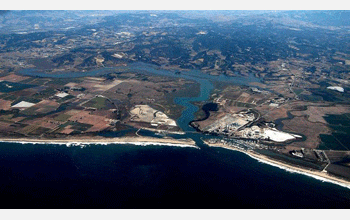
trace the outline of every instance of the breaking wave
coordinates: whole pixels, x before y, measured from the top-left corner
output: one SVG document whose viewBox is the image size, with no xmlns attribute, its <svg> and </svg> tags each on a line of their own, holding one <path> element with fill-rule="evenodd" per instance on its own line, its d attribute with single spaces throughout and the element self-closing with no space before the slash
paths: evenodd
<svg viewBox="0 0 350 220">
<path fill-rule="evenodd" d="M 109 145 L 113 144 L 130 145 L 147 146 L 151 145 L 162 146 L 185 147 L 200 149 L 200 148 L 194 145 L 184 144 L 169 143 L 149 142 L 64 142 L 34 141 L 0 141 L 0 143 L 8 143 L 29 144 L 34 144 L 32 145 L 38 144 L 49 145 L 47 144 L 54 145 L 65 145 L 68 147 L 73 147 L 77 146 L 83 148 L 87 146 L 94 145 Z"/>
<path fill-rule="evenodd" d="M 278 168 L 286 171 L 290 173 L 295 173 L 300 174 L 311 177 L 315 179 L 319 180 L 323 182 L 326 182 L 334 184 L 350 189 L 350 185 L 326 178 L 316 175 L 305 172 L 298 170 L 292 169 L 288 167 L 271 162 L 254 156 L 246 152 L 239 150 L 232 149 L 228 148 L 224 148 L 226 149 L 240 152 L 245 154 L 261 163 L 267 164 Z"/>
<path fill-rule="evenodd" d="M 332 183 L 350 189 L 350 185 L 336 181 L 316 175 L 305 172 L 299 170 L 295 170 L 285 166 L 270 162 L 254 156 L 247 154 L 247 155 L 261 163 L 267 164 L 278 168 L 286 171 L 290 173 L 295 173 L 305 175 L 321 181 L 324 182 Z"/>
</svg>

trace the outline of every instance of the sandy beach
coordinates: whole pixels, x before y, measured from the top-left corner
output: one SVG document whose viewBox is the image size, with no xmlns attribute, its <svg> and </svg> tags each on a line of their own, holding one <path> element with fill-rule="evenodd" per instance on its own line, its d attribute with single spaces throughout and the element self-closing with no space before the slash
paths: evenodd
<svg viewBox="0 0 350 220">
<path fill-rule="evenodd" d="M 75 137 L 67 139 L 47 139 L 15 138 L 0 138 L 0 142 L 18 143 L 45 144 L 54 144 L 77 145 L 101 144 L 124 144 L 145 145 L 163 145 L 170 146 L 187 147 L 191 147 L 198 148 L 195 143 L 192 139 L 182 139 L 164 138 L 142 137 L 126 137 L 110 138 L 96 137 L 92 137 L 86 136 L 88 137 L 78 137 L 80 138 Z"/>
<path fill-rule="evenodd" d="M 238 151 L 244 153 L 260 162 L 268 164 L 293 173 L 297 173 L 309 176 L 322 181 L 325 182 L 330 182 L 350 189 L 350 181 L 345 180 L 331 175 L 326 172 L 318 171 L 295 166 L 279 161 L 270 158 L 264 155 L 262 155 L 258 153 L 251 150 L 250 151 L 246 151 L 236 148 L 225 145 L 221 143 L 217 143 L 213 144 L 213 143 L 206 142 L 209 146 L 214 147 L 219 147 L 227 149 L 232 150 Z"/>
<path fill-rule="evenodd" d="M 195 148 L 200 149 L 195 143 L 192 139 L 181 139 L 165 138 L 143 137 L 121 137 L 115 138 L 93 137 L 85 136 L 87 137 L 79 137 L 63 139 L 52 139 L 10 138 L 0 138 L 0 142 L 31 144 L 63 144 L 68 146 L 75 145 L 79 145 L 100 144 L 104 145 L 111 144 L 129 144 L 145 146 L 148 145 L 156 145 L 184 147 L 191 147 Z M 289 172 L 297 173 L 309 176 L 320 180 L 326 182 L 330 182 L 350 189 L 350 181 L 345 180 L 328 174 L 327 172 L 323 172 L 304 168 L 296 166 L 291 165 L 283 162 L 272 159 L 266 156 L 253 151 L 245 151 L 237 148 L 231 147 L 221 143 L 212 143 L 206 142 L 209 146 L 214 147 L 219 147 L 244 153 L 253 158 L 259 161 L 288 171 Z"/>
</svg>

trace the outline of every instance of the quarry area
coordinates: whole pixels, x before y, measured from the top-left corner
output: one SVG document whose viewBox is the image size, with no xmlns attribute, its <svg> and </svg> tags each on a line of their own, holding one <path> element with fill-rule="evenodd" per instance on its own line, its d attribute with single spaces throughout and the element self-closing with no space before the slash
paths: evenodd
<svg viewBox="0 0 350 220">
<path fill-rule="evenodd" d="M 255 125 L 255 126 L 250 127 L 242 130 L 238 133 L 238 136 L 240 136 L 244 138 L 257 139 L 270 140 L 276 142 L 284 142 L 290 140 L 292 140 L 298 138 L 303 138 L 299 135 L 291 134 L 286 132 L 280 131 L 274 128 L 262 128 Z"/>
<path fill-rule="evenodd" d="M 202 105 L 202 111 L 206 114 L 190 124 L 199 131 L 219 137 L 207 139 L 207 144 L 217 144 L 230 148 L 248 151 L 252 150 L 266 156 L 292 164 L 325 172 L 348 179 L 350 179 L 349 149 L 348 144 L 350 140 L 350 107 L 348 101 L 347 90 L 339 86 L 323 86 L 319 91 L 311 90 L 315 93 L 308 93 L 310 100 L 293 88 L 297 84 L 293 84 L 291 88 L 282 89 L 286 84 L 278 78 L 265 84 L 254 83 L 250 86 L 224 85 L 218 85 L 211 95 L 210 102 Z M 209 104 L 213 106 L 209 111 L 204 107 Z M 319 98 L 324 101 L 314 101 Z M 300 90 L 301 84 L 297 85 Z M 283 68 L 288 68 L 285 64 Z"/>
<path fill-rule="evenodd" d="M 156 127 L 161 126 L 161 125 L 174 127 L 177 126 L 175 120 L 169 118 L 167 115 L 160 111 L 154 109 L 147 105 L 136 105 L 131 109 L 130 114 L 130 121 L 137 122 L 145 122 L 150 124 L 151 126 Z"/>
<path fill-rule="evenodd" d="M 255 123 L 259 121 L 259 114 L 250 110 L 244 110 L 237 113 L 229 113 L 216 115 L 211 118 L 216 117 L 216 120 L 198 121 L 191 124 L 202 132 L 227 136 L 228 137 L 248 139 L 255 140 L 263 140 L 277 142 L 283 142 L 291 140 L 298 138 L 303 138 L 299 135 L 291 134 L 286 132 L 280 131 L 273 127 L 270 127 L 272 123 Z"/>
</svg>

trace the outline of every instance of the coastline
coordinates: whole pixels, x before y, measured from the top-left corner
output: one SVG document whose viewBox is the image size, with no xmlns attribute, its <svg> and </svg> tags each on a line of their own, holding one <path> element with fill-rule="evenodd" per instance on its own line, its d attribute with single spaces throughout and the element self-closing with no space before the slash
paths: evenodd
<svg viewBox="0 0 350 220">
<path fill-rule="evenodd" d="M 0 138 L 0 142 L 12 143 L 33 144 L 55 144 L 71 146 L 83 146 L 93 144 L 107 145 L 108 144 L 128 144 L 145 146 L 148 145 L 161 145 L 165 146 L 186 147 L 190 147 L 200 149 L 195 143 L 192 139 L 182 139 L 164 138 L 142 137 L 118 137 L 114 138 L 92 137 L 76 137 L 69 139 L 41 139 L 35 138 L 37 139 L 25 138 Z"/>
<path fill-rule="evenodd" d="M 326 172 L 311 170 L 291 165 L 284 162 L 278 161 L 270 158 L 264 155 L 258 153 L 251 150 L 250 151 L 246 151 L 236 148 L 230 147 L 226 145 L 219 143 L 214 143 L 216 144 L 205 142 L 206 144 L 211 147 L 218 147 L 236 151 L 238 151 L 245 154 L 254 159 L 262 163 L 277 167 L 284 170 L 288 172 L 301 174 L 304 175 L 320 180 L 323 182 L 327 182 L 331 183 L 350 189 L 350 181 L 349 181 L 330 175 Z"/>
<path fill-rule="evenodd" d="M 146 146 L 151 145 L 171 146 L 178 147 L 190 147 L 200 149 L 195 143 L 192 139 L 181 139 L 165 138 L 143 137 L 118 137 L 114 138 L 94 137 L 90 137 L 77 137 L 69 139 L 54 139 L 10 138 L 0 138 L 0 142 L 7 143 L 36 144 L 51 144 L 66 145 L 67 147 L 74 146 L 79 146 L 83 147 L 87 145 L 96 144 L 102 145 L 115 144 L 126 144 Z M 208 146 L 213 147 L 218 147 L 241 152 L 258 161 L 269 165 L 274 166 L 292 173 L 296 173 L 308 176 L 322 181 L 323 182 L 328 182 L 339 185 L 346 188 L 350 189 L 350 181 L 349 181 L 330 175 L 326 172 L 311 170 L 288 164 L 284 162 L 272 159 L 266 156 L 253 151 L 252 150 L 248 151 L 242 150 L 238 148 L 230 147 L 224 144 L 220 143 L 211 143 L 204 141 Z"/>
</svg>

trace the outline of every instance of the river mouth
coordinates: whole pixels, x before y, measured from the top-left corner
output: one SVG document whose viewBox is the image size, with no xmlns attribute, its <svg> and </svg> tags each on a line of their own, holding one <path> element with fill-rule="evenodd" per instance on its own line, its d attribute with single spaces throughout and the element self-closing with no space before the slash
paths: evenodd
<svg viewBox="0 0 350 220">
<path fill-rule="evenodd" d="M 82 73 L 74 73 L 76 74 L 66 73 L 69 75 L 55 74 L 49 74 L 41 73 L 41 77 L 72 78 L 88 76 L 101 76 L 112 72 L 113 71 L 131 71 L 144 74 L 152 74 L 179 78 L 183 78 L 197 82 L 200 86 L 200 94 L 196 97 L 176 97 L 173 101 L 177 104 L 186 107 L 177 121 L 178 125 L 182 128 L 185 134 L 165 134 L 176 139 L 189 138 L 193 139 L 201 150 L 197 152 L 197 150 L 189 149 L 183 150 L 192 152 L 196 151 L 194 158 L 203 157 L 201 161 L 196 161 L 196 163 L 201 163 L 203 161 L 207 161 L 208 157 L 215 158 L 215 162 L 212 162 L 207 166 L 208 170 L 202 171 L 205 173 L 211 168 L 213 164 L 220 164 L 222 155 L 227 154 L 227 161 L 230 163 L 236 159 L 238 161 L 241 160 L 238 164 L 242 170 L 246 170 L 244 178 L 240 179 L 247 179 L 252 178 L 250 182 L 257 181 L 252 177 L 248 173 L 260 166 L 259 164 L 250 167 L 245 158 L 240 154 L 232 153 L 225 149 L 221 149 L 209 148 L 203 141 L 203 139 L 214 137 L 214 136 L 197 132 L 194 128 L 190 127 L 189 123 L 195 119 L 194 115 L 197 110 L 198 112 L 198 107 L 192 104 L 192 102 L 206 102 L 209 100 L 211 93 L 214 88 L 213 82 L 222 82 L 249 86 L 249 83 L 259 81 L 259 79 L 248 77 L 246 77 L 211 76 L 211 75 L 204 74 L 196 70 L 185 72 L 176 75 L 175 71 L 163 70 L 151 65 L 142 64 L 138 65 L 132 65 L 127 67 L 117 68 L 108 68 Z M 140 130 L 138 133 L 143 136 L 161 137 L 161 135 L 156 132 L 145 130 Z M 107 137 L 124 136 L 123 131 L 115 134 L 111 133 Z M 33 76 L 37 76 L 38 72 L 32 70 L 26 73 L 29 73 Z M 83 148 L 90 150 L 101 150 L 96 148 Z M 193 161 L 191 160 L 187 160 L 187 156 L 183 156 L 184 161 Z M 230 170 L 237 170 L 237 164 Z M 125 132 L 134 132 L 133 128 Z M 184 170 L 188 170 L 187 165 L 184 166 Z M 270 170 L 271 166 L 267 166 L 266 170 Z M 170 170 L 176 169 L 176 166 L 170 168 Z M 100 174 L 100 169 L 95 172 Z M 220 153 L 220 161 L 217 159 Z M 231 181 L 235 184 L 235 178 Z M 236 154 L 236 158 L 231 157 Z M 155 154 L 151 151 L 150 155 Z M 195 168 L 200 167 L 196 164 Z M 103 152 L 99 154 L 104 156 Z M 216 182 L 215 187 L 219 185 Z M 197 173 L 196 169 L 193 173 Z M 145 165 L 141 164 L 142 168 Z M 263 175 L 261 179 L 265 177 Z M 232 187 L 230 184 L 230 190 Z M 24 72 L 21 73 L 25 75 Z"/>
<path fill-rule="evenodd" d="M 260 78 L 256 78 L 253 74 L 249 74 L 249 76 L 232 76 L 220 75 L 216 76 L 207 74 L 197 70 L 182 71 L 179 75 L 177 70 L 166 70 L 151 64 L 137 62 L 126 65 L 128 66 L 110 67 L 106 67 L 98 69 L 86 71 L 87 72 L 71 72 L 47 73 L 34 69 L 24 69 L 18 72 L 22 75 L 35 77 L 56 78 L 77 78 L 89 76 L 103 76 L 113 72 L 131 72 L 149 75 L 156 75 L 177 78 L 181 78 L 196 82 L 200 85 L 200 92 L 198 97 L 175 97 L 174 102 L 178 105 L 182 105 L 184 109 L 177 121 L 178 126 L 186 133 L 183 135 L 169 135 L 175 138 L 190 138 L 195 140 L 197 144 L 203 146 L 204 144 L 201 140 L 201 136 L 205 136 L 197 132 L 194 128 L 190 126 L 190 122 L 195 119 L 195 114 L 198 110 L 198 107 L 191 103 L 196 102 L 205 102 L 209 100 L 211 93 L 214 88 L 213 82 L 229 83 L 249 86 L 250 83 L 255 82 L 261 82 Z M 154 132 L 142 132 L 147 136 L 155 136 Z M 109 136 L 113 136 L 110 133 Z M 119 133 L 115 135 L 120 135 Z"/>
</svg>

